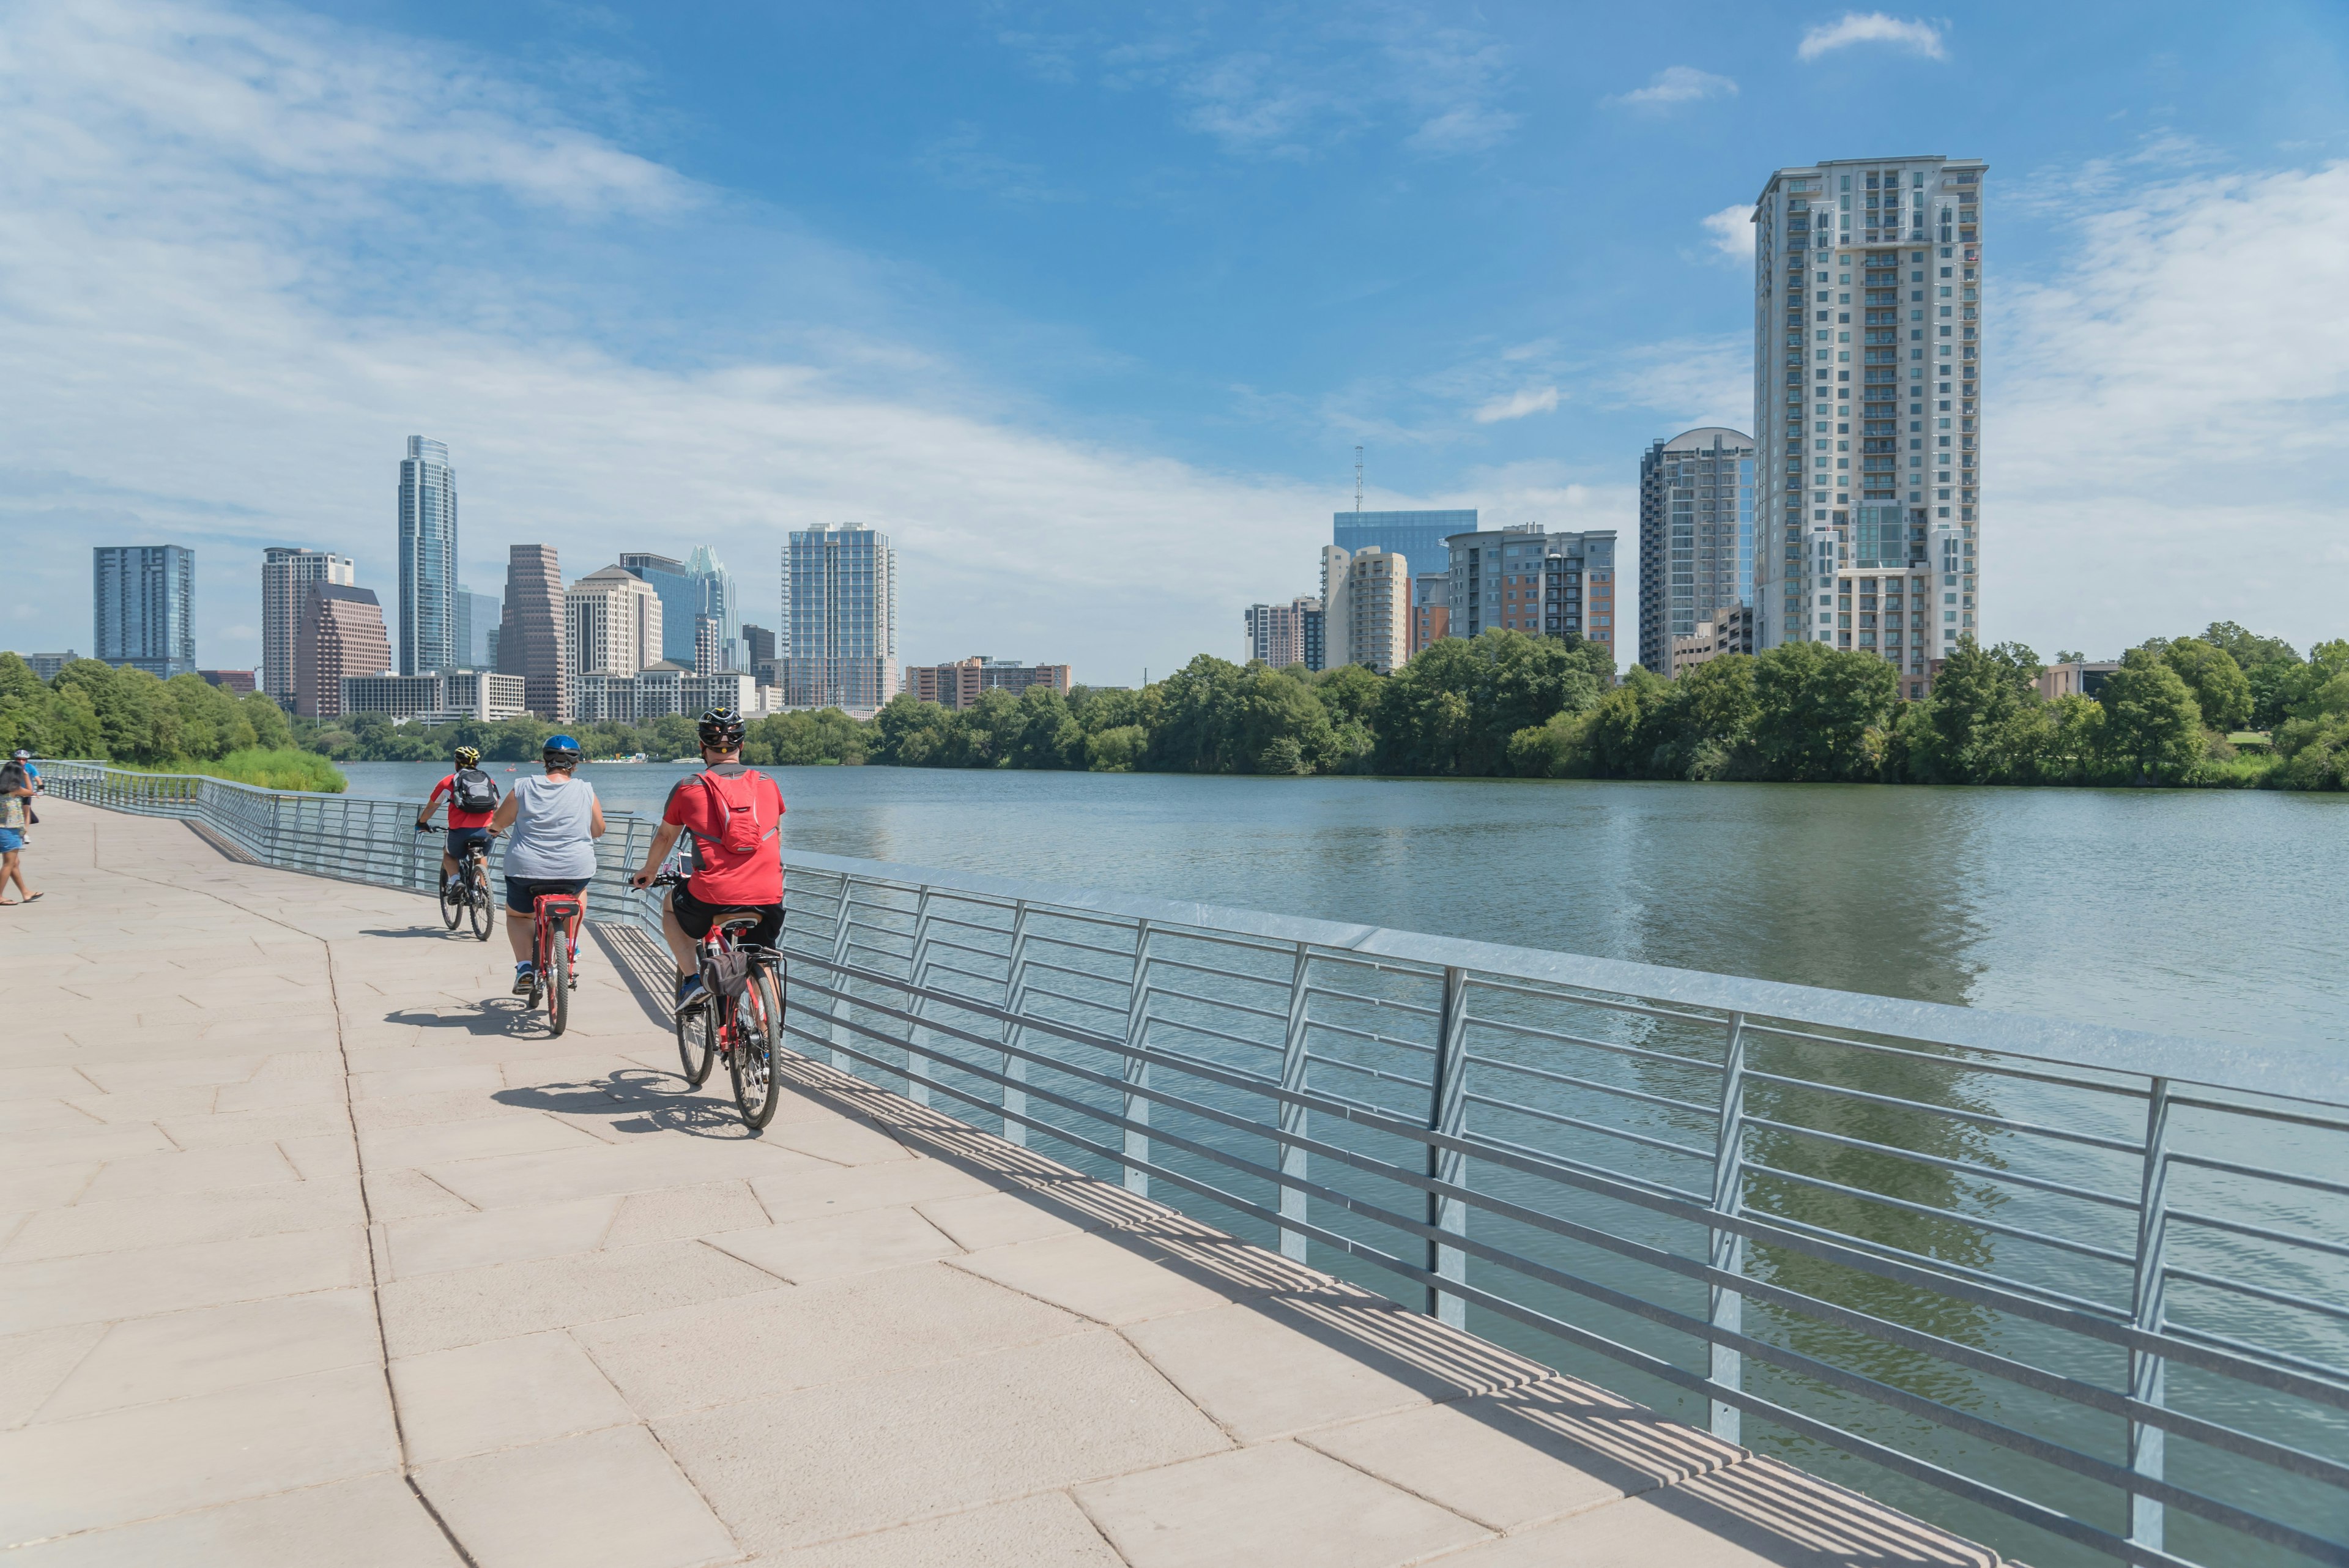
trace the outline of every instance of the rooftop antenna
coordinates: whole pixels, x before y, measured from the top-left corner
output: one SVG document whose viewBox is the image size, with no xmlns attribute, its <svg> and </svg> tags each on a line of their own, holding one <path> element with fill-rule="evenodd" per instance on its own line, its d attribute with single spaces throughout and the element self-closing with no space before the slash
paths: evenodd
<svg viewBox="0 0 2349 1568">
<path fill-rule="evenodd" d="M 1362 508 L 1363 488 L 1363 447 L 1358 443 L 1355 448 L 1356 458 L 1355 466 L 1355 491 L 1354 510 L 1359 522 Z"/>
</svg>

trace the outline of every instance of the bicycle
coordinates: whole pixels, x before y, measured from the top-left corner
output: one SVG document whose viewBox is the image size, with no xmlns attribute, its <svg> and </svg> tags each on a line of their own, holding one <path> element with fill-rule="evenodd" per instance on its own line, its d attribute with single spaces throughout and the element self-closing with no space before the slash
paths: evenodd
<svg viewBox="0 0 2349 1568">
<path fill-rule="evenodd" d="M 454 932 L 460 919 L 469 919 L 475 940 L 485 942 L 494 928 L 494 903 L 488 878 L 486 843 L 476 841 L 468 844 L 459 860 L 457 897 L 453 902 L 445 885 L 440 895 L 440 910 L 447 929 Z M 435 830 L 420 825 L 417 830 L 419 835 Z"/>
<path fill-rule="evenodd" d="M 575 961 L 577 933 L 584 918 L 584 905 L 577 894 L 540 894 L 533 901 L 533 967 L 531 984 L 523 1010 L 526 1012 L 537 1008 L 543 993 L 546 999 L 551 1036 L 561 1036 L 567 1027 L 570 993 L 576 988 Z M 562 923 L 564 940 L 553 940 L 557 921 Z"/>
<path fill-rule="evenodd" d="M 736 933 L 758 923 L 761 916 L 753 910 L 720 912 L 698 945 L 704 993 L 702 999 L 675 1014 L 675 1026 L 683 1072 L 688 1085 L 697 1088 L 707 1080 L 718 1057 L 725 1058 L 744 1124 L 756 1132 L 771 1123 L 781 1098 L 777 1064 L 784 1030 L 784 959 L 778 950 L 735 943 Z M 674 887 L 687 878 L 674 872 L 663 872 L 647 886 L 654 888 Z"/>
</svg>

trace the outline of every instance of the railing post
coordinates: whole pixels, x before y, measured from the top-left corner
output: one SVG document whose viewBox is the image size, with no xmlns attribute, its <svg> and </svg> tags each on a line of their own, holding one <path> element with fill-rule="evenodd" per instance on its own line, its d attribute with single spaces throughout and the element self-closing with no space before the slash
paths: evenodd
<svg viewBox="0 0 2349 1568">
<path fill-rule="evenodd" d="M 1027 1063 L 1006 1051 L 1000 1054 L 999 1069 L 1009 1081 L 1002 1088 L 1003 1122 L 1002 1136 L 1007 1142 L 1025 1146 L 1028 1128 L 1011 1117 L 1027 1114 L 1025 1087 L 1015 1086 L 1027 1079 Z M 1024 1007 L 1026 987 L 1028 904 L 1023 898 L 1016 903 L 1006 983 L 1006 1011 L 1017 1016 Z M 1007 1023 L 1002 1037 L 1008 1046 L 1017 1046 L 1023 1042 L 1023 1030 L 1018 1023 Z"/>
<path fill-rule="evenodd" d="M 1464 1135 L 1465 1037 L 1467 1023 L 1467 980 L 1462 969 L 1445 968 L 1439 1039 L 1433 1070 L 1427 1125 L 1431 1131 L 1454 1139 Z M 1427 1223 L 1437 1231 L 1464 1235 L 1469 1213 L 1464 1200 L 1430 1191 L 1427 1201 Z M 1465 1155 L 1431 1143 L 1426 1149 L 1426 1173 L 1430 1179 L 1458 1187 L 1465 1184 Z M 1465 1253 L 1431 1238 L 1427 1247 L 1428 1271 L 1441 1280 L 1465 1282 Z M 1448 1326 L 1464 1327 L 1465 1298 L 1430 1284 L 1427 1293 L 1427 1311 Z"/>
<path fill-rule="evenodd" d="M 1744 1014 L 1731 1014 L 1723 1060 L 1713 1195 L 1713 1210 L 1725 1216 L 1736 1216 L 1742 1209 L 1744 1065 Z M 1709 1261 L 1714 1271 L 1742 1277 L 1744 1249 L 1741 1232 L 1717 1228 L 1709 1231 Z M 1742 1333 L 1742 1293 L 1715 1282 L 1709 1288 L 1709 1322 L 1714 1329 L 1727 1333 Z M 1709 1345 L 1709 1377 L 1717 1387 L 1742 1391 L 1742 1351 L 1715 1341 Z M 1742 1411 L 1735 1406 L 1715 1398 L 1709 1401 L 1710 1431 L 1730 1444 L 1742 1442 Z"/>
<path fill-rule="evenodd" d="M 1123 1063 L 1123 1078 L 1130 1086 L 1147 1087 L 1150 1076 L 1147 1064 L 1135 1054 L 1145 1046 L 1149 1023 L 1148 995 L 1148 963 L 1154 927 L 1145 919 L 1138 923 L 1129 990 L 1129 1012 L 1125 1037 L 1128 1052 Z M 1123 1097 L 1123 1113 L 1128 1124 L 1123 1132 L 1123 1150 L 1130 1160 L 1148 1161 L 1151 1142 L 1144 1128 L 1149 1121 L 1150 1101 L 1138 1094 L 1127 1093 Z M 1123 1184 L 1128 1190 L 1146 1198 L 1149 1189 L 1148 1174 L 1137 1163 L 1123 1167 Z"/>
<path fill-rule="evenodd" d="M 2166 1285 L 2168 1138 L 2171 1105 L 2170 1080 L 2157 1076 L 2151 1080 L 2142 1171 L 2132 1316 L 2133 1326 L 2148 1334 L 2164 1332 L 2166 1313 Z M 2155 1481 L 2164 1479 L 2166 1433 L 2158 1427 L 2132 1420 L 2128 1433 L 2129 1469 L 2137 1475 Z M 2134 1349 L 2129 1354 L 2129 1385 L 2132 1399 L 2158 1407 L 2166 1404 L 2166 1357 Z M 2162 1502 L 2134 1491 L 2130 1495 L 2130 1542 L 2151 1551 L 2164 1551 L 2166 1507 Z"/>
<path fill-rule="evenodd" d="M 905 1065 L 908 1099 L 925 1106 L 930 1103 L 928 1061 L 917 1049 L 924 1044 L 926 999 L 917 992 L 926 982 L 929 961 L 931 890 L 926 884 L 918 894 L 916 929 L 910 978 L 915 992 L 909 1010 L 915 1020 L 909 1030 Z"/>
<path fill-rule="evenodd" d="M 1284 1038 L 1280 1082 L 1285 1094 L 1302 1094 L 1307 1083 L 1309 946 L 1301 941 L 1296 947 L 1289 1002 Z M 1285 1140 L 1278 1147 L 1278 1166 L 1282 1177 L 1302 1182 L 1308 1176 L 1309 1159 L 1307 1150 Z M 1303 1137 L 1309 1127 L 1307 1107 L 1284 1100 L 1278 1106 L 1278 1127 L 1286 1137 Z M 1284 1220 L 1307 1220 L 1308 1199 L 1303 1188 L 1284 1183 L 1279 1189 L 1279 1212 Z M 1308 1239 L 1303 1231 L 1285 1225 L 1279 1231 L 1279 1249 L 1283 1256 L 1300 1262 L 1308 1262 Z"/>
<path fill-rule="evenodd" d="M 831 960 L 835 966 L 845 965 L 852 936 L 851 915 L 853 882 L 844 872 L 839 876 L 839 890 Z M 834 1047 L 831 1054 L 831 1064 L 838 1071 L 853 1074 L 855 1063 L 839 1046 L 845 1043 L 849 1003 L 838 996 L 830 1002 L 828 1033 Z M 845 994 L 848 979 L 836 966 L 831 976 L 831 988 Z"/>
</svg>

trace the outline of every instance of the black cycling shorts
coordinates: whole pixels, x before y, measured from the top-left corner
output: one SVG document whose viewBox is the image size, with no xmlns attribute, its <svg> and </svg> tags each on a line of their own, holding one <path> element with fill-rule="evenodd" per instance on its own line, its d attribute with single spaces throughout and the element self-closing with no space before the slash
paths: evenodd
<svg viewBox="0 0 2349 1568">
<path fill-rule="evenodd" d="M 518 878 L 509 875 L 505 879 L 508 909 L 512 913 L 526 917 L 535 915 L 534 901 L 538 897 L 549 895 L 576 895 L 586 886 L 591 878 L 560 878 L 543 879 Z"/>
<path fill-rule="evenodd" d="M 444 851 L 451 858 L 461 859 L 468 846 L 477 843 L 481 845 L 486 855 L 491 840 L 490 829 L 484 827 L 447 829 Z"/>
<path fill-rule="evenodd" d="M 684 883 L 673 888 L 670 906 L 681 929 L 697 942 L 706 936 L 715 919 L 721 914 L 741 911 L 755 911 L 761 916 L 757 925 L 737 934 L 734 941 L 771 949 L 777 947 L 783 922 L 784 911 L 781 903 L 763 906 L 707 904 L 692 896 Z"/>
</svg>

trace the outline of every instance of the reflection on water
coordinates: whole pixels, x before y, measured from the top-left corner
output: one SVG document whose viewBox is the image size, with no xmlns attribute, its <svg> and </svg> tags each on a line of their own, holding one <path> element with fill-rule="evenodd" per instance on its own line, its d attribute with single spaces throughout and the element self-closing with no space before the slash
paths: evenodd
<svg viewBox="0 0 2349 1568">
<path fill-rule="evenodd" d="M 2338 962 L 2338 889 L 2349 884 L 2349 798 L 2270 794 L 1557 782 L 1240 778 L 811 768 L 777 770 L 790 804 L 785 836 L 797 848 L 1199 900 L 1837 988 L 2220 1038 L 2343 1039 L 2349 968 Z M 592 764 L 584 773 L 611 806 L 656 813 L 681 767 Z M 356 791 L 420 795 L 445 769 L 434 764 L 347 763 Z"/>
</svg>

